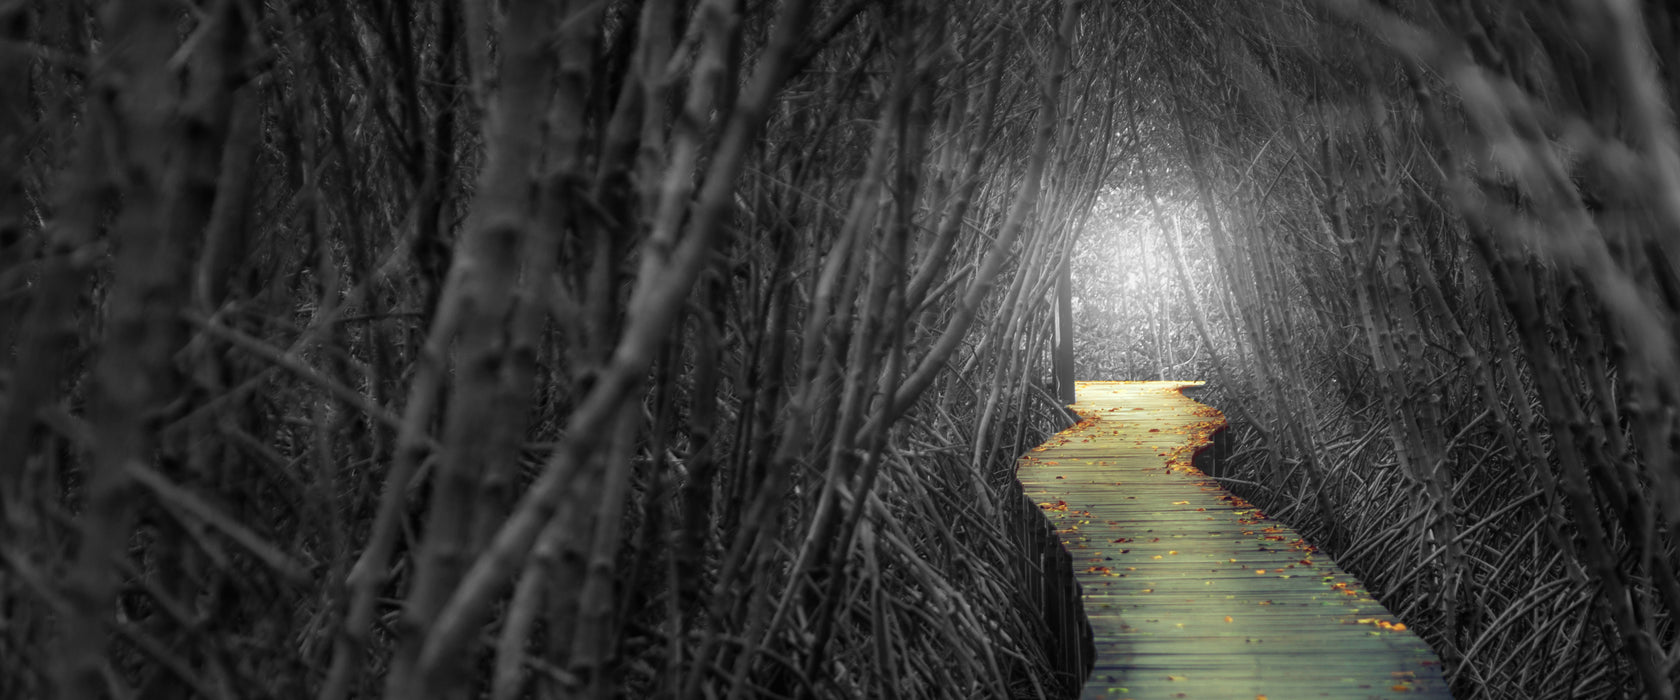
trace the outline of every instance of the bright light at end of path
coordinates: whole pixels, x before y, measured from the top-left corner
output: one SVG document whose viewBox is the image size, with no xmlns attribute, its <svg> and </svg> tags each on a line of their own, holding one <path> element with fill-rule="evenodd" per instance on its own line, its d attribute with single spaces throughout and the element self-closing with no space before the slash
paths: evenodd
<svg viewBox="0 0 1680 700">
<path fill-rule="evenodd" d="M 1196 208 L 1174 198 L 1153 203 L 1140 192 L 1117 188 L 1106 193 L 1097 203 L 1072 252 L 1071 264 L 1077 373 L 1082 377 L 1170 379 L 1205 375 L 1211 368 L 1207 347 L 1194 319 L 1220 308 L 1210 297 L 1219 293 L 1218 275 L 1214 274 Z M 1225 324 L 1206 323 L 1214 348 L 1225 349 L 1230 339 L 1223 337 Z"/>
<path fill-rule="evenodd" d="M 1075 310 L 1129 316 L 1142 312 L 1155 313 L 1160 305 L 1176 296 L 1178 281 L 1171 257 L 1159 234 L 1137 221 L 1127 225 L 1111 222 L 1089 229 L 1075 248 L 1072 269 L 1075 293 L 1074 298 Z"/>
</svg>

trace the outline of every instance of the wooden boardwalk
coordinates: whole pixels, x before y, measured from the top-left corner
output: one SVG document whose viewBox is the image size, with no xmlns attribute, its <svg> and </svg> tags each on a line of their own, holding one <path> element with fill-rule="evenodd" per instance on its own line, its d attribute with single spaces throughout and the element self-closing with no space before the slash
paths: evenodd
<svg viewBox="0 0 1680 700">
<path fill-rule="evenodd" d="M 1082 420 L 1021 459 L 1017 472 L 1024 489 L 1054 523 L 1074 562 L 1095 637 L 1097 665 L 1084 690 L 1084 698 L 1269 698 L 1450 698 L 1436 656 L 1346 573 L 1290 529 L 1270 519 L 1190 466 L 1195 453 L 1225 421 L 1218 411 L 1186 398 L 1180 391 L 1201 382 L 1081 382 L 1075 407 Z"/>
</svg>

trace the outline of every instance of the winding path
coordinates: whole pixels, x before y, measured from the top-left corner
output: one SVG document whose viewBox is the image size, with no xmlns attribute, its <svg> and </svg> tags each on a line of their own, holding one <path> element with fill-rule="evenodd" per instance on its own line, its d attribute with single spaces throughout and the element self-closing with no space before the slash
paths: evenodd
<svg viewBox="0 0 1680 700">
<path fill-rule="evenodd" d="M 1182 389 L 1199 387 L 1201 382 L 1080 382 L 1075 408 L 1083 419 L 1019 460 L 1018 476 L 1026 492 L 1050 518 L 1072 558 L 1095 637 L 1096 667 L 1085 688 L 1084 698 L 1268 698 L 1450 698 L 1435 654 L 1365 591 L 1359 582 L 1287 527 L 1268 518 L 1192 466 L 1193 457 L 1226 422 L 1218 411 L 1184 397 Z"/>
</svg>

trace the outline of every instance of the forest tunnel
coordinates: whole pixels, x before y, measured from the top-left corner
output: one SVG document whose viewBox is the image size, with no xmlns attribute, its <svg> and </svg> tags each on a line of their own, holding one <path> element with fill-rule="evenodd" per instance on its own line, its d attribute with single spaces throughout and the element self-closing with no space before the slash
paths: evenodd
<svg viewBox="0 0 1680 700">
<path fill-rule="evenodd" d="M 1680 14 L 1662 0 L 671 0 L 353 0 L 16 0 L 0 3 L 0 607 L 0 698 L 1058 697 L 1071 691 L 1019 549 L 1013 459 L 1068 422 L 1055 373 L 1058 301 L 1071 312 L 1072 372 L 1080 379 L 1200 379 L 1233 422 L 1223 477 L 1246 497 L 1320 542 L 1438 651 L 1458 698 L 1674 697 L 1680 674 L 1679 446 L 1680 216 Z"/>
</svg>

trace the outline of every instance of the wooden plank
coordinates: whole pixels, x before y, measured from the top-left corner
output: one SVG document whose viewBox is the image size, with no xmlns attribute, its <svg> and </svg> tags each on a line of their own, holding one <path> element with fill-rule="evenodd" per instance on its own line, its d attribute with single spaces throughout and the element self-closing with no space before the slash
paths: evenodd
<svg viewBox="0 0 1680 700">
<path fill-rule="evenodd" d="M 1084 419 L 1019 460 L 1017 473 L 1024 489 L 1054 523 L 1075 564 L 1098 653 L 1095 669 L 1084 690 L 1083 698 L 1450 698 L 1437 657 L 1421 639 L 1405 628 L 1350 575 L 1292 530 L 1225 490 L 1192 466 L 1193 456 L 1224 423 L 1223 415 L 1182 395 L 1201 382 L 1079 382 L 1076 409 Z"/>
</svg>

